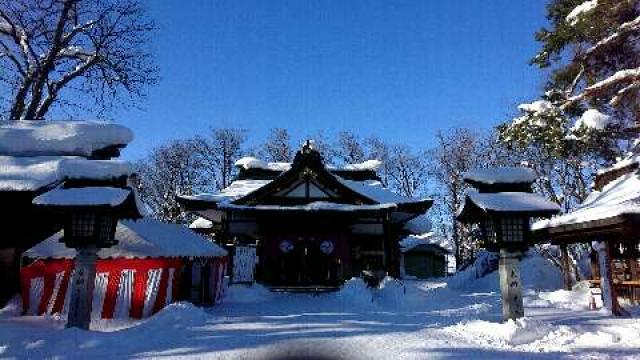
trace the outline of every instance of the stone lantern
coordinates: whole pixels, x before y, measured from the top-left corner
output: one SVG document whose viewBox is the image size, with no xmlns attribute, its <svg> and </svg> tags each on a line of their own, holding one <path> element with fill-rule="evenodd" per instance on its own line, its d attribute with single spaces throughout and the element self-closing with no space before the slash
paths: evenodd
<svg viewBox="0 0 640 360">
<path fill-rule="evenodd" d="M 465 174 L 464 180 L 475 188 L 467 191 L 463 205 L 458 212 L 458 220 L 463 223 L 479 225 L 486 250 L 499 253 L 499 269 L 504 321 L 524 317 L 521 281 L 519 269 L 519 260 L 526 249 L 533 245 L 530 228 L 531 218 L 549 217 L 560 212 L 559 206 L 532 192 L 531 187 L 536 178 L 532 170 L 526 168 L 507 167 L 501 168 L 475 170 Z"/>
<path fill-rule="evenodd" d="M 60 241 L 70 248 L 74 248 L 77 252 L 74 264 L 74 273 L 71 285 L 71 294 L 67 327 L 77 327 L 85 329 L 90 329 L 92 298 L 99 249 L 111 247 L 117 244 L 115 237 L 115 232 L 118 219 L 125 218 L 139 218 L 140 214 L 138 210 L 133 192 L 128 188 L 123 188 L 99 186 L 89 186 L 70 188 L 58 187 L 33 199 L 34 204 L 48 209 L 62 220 L 64 235 Z"/>
</svg>

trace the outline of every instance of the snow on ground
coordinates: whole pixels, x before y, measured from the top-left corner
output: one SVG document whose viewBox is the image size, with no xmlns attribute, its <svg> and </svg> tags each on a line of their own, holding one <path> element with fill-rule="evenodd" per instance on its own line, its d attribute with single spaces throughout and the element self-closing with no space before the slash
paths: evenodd
<svg viewBox="0 0 640 360">
<path fill-rule="evenodd" d="M 447 359 L 493 358 L 508 359 L 640 359 L 640 320 L 612 318 L 606 311 L 588 311 L 590 290 L 581 284 L 576 291 L 555 290 L 561 285 L 560 274 L 541 257 L 533 255 L 523 260 L 522 275 L 525 286 L 526 318 L 513 322 L 501 323 L 497 275 L 492 273 L 478 280 L 449 278 L 431 281 L 412 281 L 402 283 L 385 278 L 381 289 L 371 291 L 358 279 L 349 281 L 340 292 L 320 295 L 272 293 L 258 285 L 252 287 L 234 286 L 228 289 L 224 303 L 211 308 L 199 308 L 186 303 L 173 304 L 150 319 L 131 323 L 127 329 L 122 324 L 103 321 L 92 324 L 98 331 L 88 332 L 75 329 L 64 329 L 61 319 L 19 316 L 16 301 L 0 311 L 0 358 L 181 358 L 270 359 L 318 358 L 327 359 Z"/>
</svg>

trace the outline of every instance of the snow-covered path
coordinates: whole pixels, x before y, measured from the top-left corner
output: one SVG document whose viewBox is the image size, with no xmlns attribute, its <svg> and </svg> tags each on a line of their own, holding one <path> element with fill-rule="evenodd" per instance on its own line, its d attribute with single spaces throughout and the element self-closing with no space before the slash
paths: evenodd
<svg viewBox="0 0 640 360">
<path fill-rule="evenodd" d="M 495 275 L 467 284 L 448 284 L 444 282 L 407 282 L 404 287 L 392 282 L 372 295 L 357 282 L 351 282 L 342 292 L 315 296 L 307 294 L 273 294 L 258 286 L 251 288 L 231 287 L 223 304 L 206 310 L 182 303 L 175 304 L 148 320 L 120 330 L 112 323 L 98 323 L 106 332 L 89 332 L 63 328 L 62 322 L 51 319 L 15 316 L 15 309 L 8 307 L 0 311 L 0 358 L 201 358 L 234 359 L 314 358 L 329 359 L 448 359 L 492 358 L 545 359 L 640 358 L 640 322 L 636 319 L 616 319 L 601 311 L 588 311 L 587 290 L 570 292 L 560 291 L 541 291 L 540 286 L 558 285 L 548 279 L 530 279 L 525 300 L 527 317 L 522 321 L 503 324 L 499 319 L 500 306 Z"/>
</svg>

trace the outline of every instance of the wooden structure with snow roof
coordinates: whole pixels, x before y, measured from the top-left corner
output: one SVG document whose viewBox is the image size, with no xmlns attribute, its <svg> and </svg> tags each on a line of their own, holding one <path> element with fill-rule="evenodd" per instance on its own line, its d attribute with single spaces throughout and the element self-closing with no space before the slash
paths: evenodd
<svg viewBox="0 0 640 360">
<path fill-rule="evenodd" d="M 181 225 L 163 223 L 150 218 L 143 218 L 135 221 L 125 220 L 118 222 L 115 234 L 116 245 L 98 250 L 98 256 L 95 286 L 93 293 L 93 319 L 142 318 L 151 315 L 177 299 L 188 299 L 194 303 L 211 304 L 220 302 L 223 291 L 223 281 L 226 271 L 226 250 Z M 21 270 L 23 310 L 25 314 L 32 315 L 63 313 L 68 309 L 70 293 L 70 282 L 77 250 L 65 246 L 62 240 L 65 231 L 60 231 L 26 251 L 23 256 L 26 264 Z"/>
<path fill-rule="evenodd" d="M 0 123 L 0 202 L 11 205 L 1 208 L 0 225 L 4 231 L 0 241 L 0 305 L 19 289 L 19 260 L 23 251 L 58 231 L 61 227 L 61 220 L 43 209 L 32 204 L 34 198 L 57 187 L 77 187 L 89 180 L 113 187 L 126 188 L 126 179 L 131 170 L 126 163 L 110 159 L 119 156 L 120 152 L 133 138 L 131 131 L 123 126 L 103 122 L 71 121 L 15 120 Z"/>
<path fill-rule="evenodd" d="M 539 238 L 548 240 L 562 247 L 575 243 L 586 243 L 592 245 L 591 263 L 592 271 L 592 282 L 601 286 L 605 297 L 605 304 L 616 314 L 624 313 L 617 300 L 618 296 L 626 297 L 636 302 L 640 301 L 640 241 L 638 235 L 640 224 L 640 158 L 634 157 L 623 161 L 611 168 L 597 174 L 595 189 L 576 210 L 547 220 L 539 221 L 533 225 L 534 234 Z M 569 261 L 564 251 L 565 261 Z"/>
<path fill-rule="evenodd" d="M 325 166 L 320 153 L 308 142 L 296 155 L 293 163 L 268 164 L 252 158 L 244 158 L 236 164 L 241 167 L 238 179 L 219 193 L 177 197 L 185 209 L 211 221 L 211 228 L 217 240 L 238 245 L 248 245 L 257 247 L 258 263 L 256 269 L 256 280 L 275 287 L 336 286 L 366 270 L 398 277 L 400 270 L 400 250 L 398 241 L 410 233 L 407 226 L 430 208 L 433 200 L 408 198 L 391 192 L 382 186 L 373 168 L 380 163 L 373 161 L 338 169 Z"/>
</svg>

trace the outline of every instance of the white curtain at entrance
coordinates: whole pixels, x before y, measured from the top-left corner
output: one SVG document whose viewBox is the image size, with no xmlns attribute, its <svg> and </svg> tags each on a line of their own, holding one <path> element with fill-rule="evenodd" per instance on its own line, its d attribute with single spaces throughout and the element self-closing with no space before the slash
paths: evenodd
<svg viewBox="0 0 640 360">
<path fill-rule="evenodd" d="M 121 277 L 118 292 L 116 300 L 115 309 L 113 317 L 115 319 L 125 319 L 129 318 L 129 314 L 130 310 L 135 270 L 122 270 Z"/>
<path fill-rule="evenodd" d="M 105 272 L 96 274 L 92 299 L 92 319 L 100 319 L 101 317 L 107 288 L 109 273 Z"/>
<path fill-rule="evenodd" d="M 151 315 L 156 301 L 157 295 L 159 291 L 160 282 L 162 274 L 163 269 L 153 269 L 148 271 L 148 276 L 144 302 L 143 313 L 143 317 L 147 317 Z"/>
</svg>

